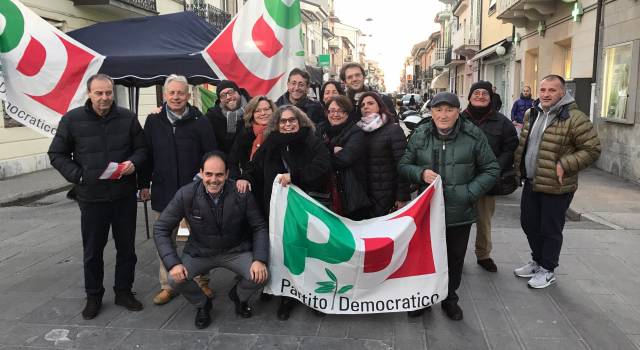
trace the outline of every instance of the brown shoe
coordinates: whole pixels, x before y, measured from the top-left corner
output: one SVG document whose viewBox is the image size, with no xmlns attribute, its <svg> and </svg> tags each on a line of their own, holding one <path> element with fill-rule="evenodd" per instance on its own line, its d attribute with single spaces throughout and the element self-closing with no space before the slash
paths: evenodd
<svg viewBox="0 0 640 350">
<path fill-rule="evenodd" d="M 214 293 L 212 289 L 207 285 L 202 284 L 200 287 L 202 291 L 207 297 L 211 299 L 214 297 Z"/>
<path fill-rule="evenodd" d="M 170 290 L 166 289 L 162 289 L 153 299 L 154 304 L 159 305 L 163 305 L 167 303 L 173 299 L 178 294 Z"/>
</svg>

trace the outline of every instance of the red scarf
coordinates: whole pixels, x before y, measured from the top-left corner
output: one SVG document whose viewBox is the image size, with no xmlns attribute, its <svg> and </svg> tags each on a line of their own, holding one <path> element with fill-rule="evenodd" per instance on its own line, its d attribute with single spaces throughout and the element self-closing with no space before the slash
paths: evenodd
<svg viewBox="0 0 640 350">
<path fill-rule="evenodd" d="M 250 160 L 252 160 L 254 155 L 257 150 L 262 144 L 264 140 L 264 132 L 267 126 L 268 125 L 261 125 L 256 123 L 252 123 L 252 128 L 255 136 L 256 136 L 253 142 L 251 151 L 250 156 Z"/>
</svg>

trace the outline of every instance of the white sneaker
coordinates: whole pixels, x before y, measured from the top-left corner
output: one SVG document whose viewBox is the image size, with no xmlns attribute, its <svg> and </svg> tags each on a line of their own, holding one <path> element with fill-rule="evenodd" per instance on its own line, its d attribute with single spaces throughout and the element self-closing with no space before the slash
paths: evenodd
<svg viewBox="0 0 640 350">
<path fill-rule="evenodd" d="M 531 288 L 540 289 L 545 288 L 554 283 L 556 280 L 555 276 L 553 272 L 549 271 L 542 267 L 540 267 L 535 274 L 528 282 L 528 286 Z"/>
<path fill-rule="evenodd" d="M 539 267 L 539 265 L 534 261 L 530 261 L 525 265 L 521 267 L 514 270 L 514 274 L 519 277 L 524 277 L 529 278 L 534 276 L 537 271 Z"/>
</svg>

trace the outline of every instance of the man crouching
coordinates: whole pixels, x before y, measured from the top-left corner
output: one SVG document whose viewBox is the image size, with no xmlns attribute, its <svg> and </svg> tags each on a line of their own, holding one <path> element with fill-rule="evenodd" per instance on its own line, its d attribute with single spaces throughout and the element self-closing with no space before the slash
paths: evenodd
<svg viewBox="0 0 640 350">
<path fill-rule="evenodd" d="M 154 239 L 160 256 L 169 273 L 169 282 L 173 290 L 181 294 L 192 304 L 197 307 L 195 326 L 200 329 L 206 328 L 211 322 L 210 311 L 212 307 L 211 299 L 204 294 L 193 278 L 217 267 L 227 268 L 242 278 L 234 285 L 229 293 L 229 297 L 235 304 L 235 312 L 245 319 L 252 316 L 251 310 L 247 302 L 251 295 L 262 287 L 268 279 L 267 266 L 269 241 L 266 223 L 251 193 L 238 194 L 235 184 L 228 180 L 228 171 L 224 154 L 217 150 L 204 155 L 200 169 L 200 175 L 202 179 L 180 188 L 154 225 Z M 190 229 L 190 234 L 180 259 L 171 242 L 171 233 L 182 218 L 186 218 Z"/>
</svg>

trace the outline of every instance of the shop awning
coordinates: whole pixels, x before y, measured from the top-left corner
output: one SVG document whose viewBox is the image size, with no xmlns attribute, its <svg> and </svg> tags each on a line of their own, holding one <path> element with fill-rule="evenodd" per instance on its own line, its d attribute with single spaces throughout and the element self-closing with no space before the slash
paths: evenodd
<svg viewBox="0 0 640 350">
<path fill-rule="evenodd" d="M 435 77 L 434 78 L 431 83 L 431 89 L 447 89 L 449 86 L 449 72 L 447 71 L 440 74 Z"/>
<path fill-rule="evenodd" d="M 510 41 L 506 40 L 508 39 L 504 39 L 476 53 L 476 55 L 471 58 L 471 61 L 475 61 L 488 56 L 495 53 L 497 45 L 501 45 L 507 49 L 508 49 L 510 45 Z"/>
</svg>

